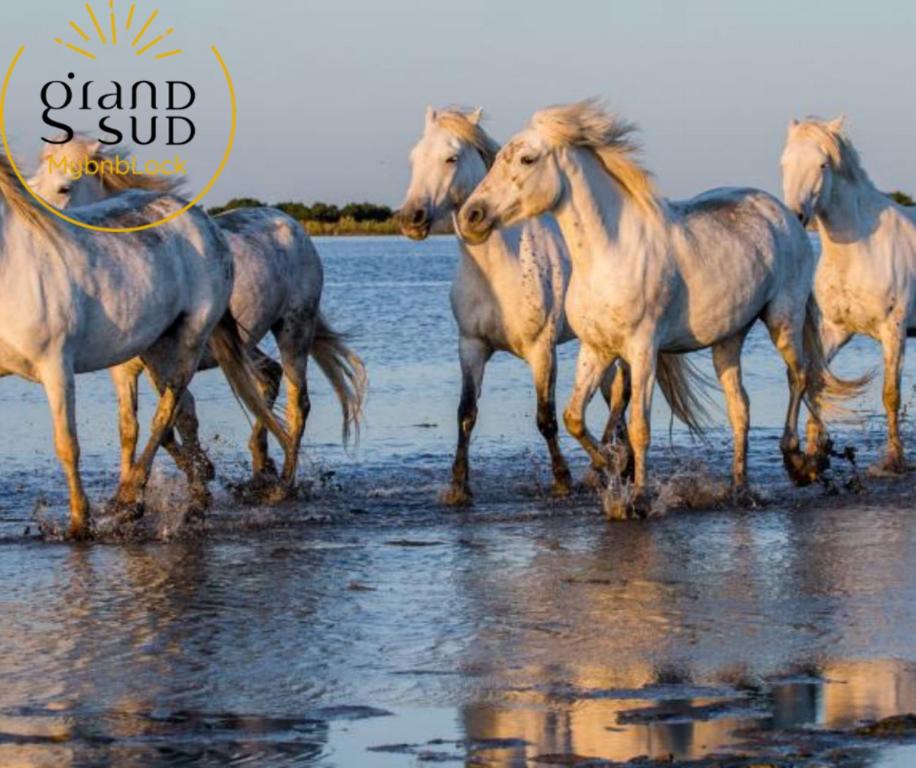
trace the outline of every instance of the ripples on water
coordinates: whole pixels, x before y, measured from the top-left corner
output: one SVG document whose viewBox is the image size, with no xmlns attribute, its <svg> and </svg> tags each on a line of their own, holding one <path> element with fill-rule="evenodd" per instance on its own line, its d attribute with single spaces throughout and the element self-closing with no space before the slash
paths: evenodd
<svg viewBox="0 0 916 768">
<path fill-rule="evenodd" d="M 150 529 L 165 541 L 82 548 L 36 539 L 36 514 L 52 523 L 65 515 L 65 486 L 52 452 L 46 405 L 40 388 L 10 379 L 0 385 L 6 439 L 0 448 L 0 765 L 414 765 L 424 757 L 519 767 L 538 755 L 571 754 L 625 760 L 641 754 L 695 758 L 721 749 L 745 749 L 743 730 L 779 731 L 799 727 L 838 728 L 916 708 L 915 527 L 905 493 L 894 490 L 832 501 L 816 489 L 793 493 L 785 484 L 776 448 L 786 399 L 783 368 L 762 333 L 754 331 L 745 360 L 752 401 L 752 478 L 772 502 L 763 510 L 681 511 L 650 523 L 607 525 L 593 496 L 556 503 L 542 496 L 550 468 L 533 421 L 534 399 L 524 364 L 499 357 L 488 367 L 471 461 L 478 503 L 474 511 L 444 511 L 434 503 L 450 462 L 458 385 L 455 332 L 447 300 L 456 246 L 441 237 L 419 245 L 398 239 L 322 240 L 328 314 L 336 326 L 349 329 L 370 370 L 371 392 L 363 441 L 351 457 L 338 446 L 339 416 L 331 393 L 316 372 L 303 476 L 312 498 L 274 510 L 242 508 L 221 490 L 204 535 L 173 537 L 184 487 L 164 460 L 155 473 Z M 80 377 L 78 401 L 84 467 L 93 500 L 103 500 L 116 484 L 116 419 L 106 375 Z M 204 374 L 194 382 L 203 431 L 224 482 L 245 477 L 247 425 L 218 374 Z M 730 449 L 722 418 L 708 446 L 694 446 L 678 428 L 669 441 L 665 407 L 657 406 L 653 465 L 662 479 L 686 470 L 714 478 L 726 476 Z M 841 436 L 873 459 L 884 435 L 879 401 L 873 391 Z M 858 341 L 841 358 L 840 370 L 851 374 L 880 359 L 869 342 Z M 568 393 L 575 349 L 570 344 L 561 355 L 559 403 Z M 911 753 L 881 752 L 886 765 L 910 765 Z M 574 445 L 563 439 L 578 474 L 585 468 Z"/>
</svg>

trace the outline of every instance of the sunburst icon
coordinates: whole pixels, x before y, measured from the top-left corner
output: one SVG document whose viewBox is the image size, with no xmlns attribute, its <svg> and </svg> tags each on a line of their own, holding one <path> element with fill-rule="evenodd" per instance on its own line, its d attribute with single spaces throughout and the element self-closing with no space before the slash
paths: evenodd
<svg viewBox="0 0 916 768">
<path fill-rule="evenodd" d="M 79 36 L 78 44 L 66 40 L 61 37 L 54 38 L 54 42 L 90 60 L 95 60 L 98 56 L 89 48 L 97 44 L 117 46 L 119 28 L 114 0 L 109 0 L 108 24 L 104 24 L 88 1 L 85 6 L 89 22 L 86 28 L 94 31 L 98 38 L 98 42 L 75 21 L 71 20 L 68 25 Z M 163 60 L 183 53 L 182 49 L 176 49 L 159 52 L 153 50 L 174 33 L 174 28 L 170 27 L 157 35 L 154 31 L 149 34 L 156 35 L 146 41 L 147 34 L 159 14 L 159 9 L 154 9 L 136 33 L 132 36 L 132 29 L 136 13 L 136 3 L 131 2 L 123 28 L 125 40 L 135 52 L 136 57 L 149 53 L 155 60 Z"/>
</svg>

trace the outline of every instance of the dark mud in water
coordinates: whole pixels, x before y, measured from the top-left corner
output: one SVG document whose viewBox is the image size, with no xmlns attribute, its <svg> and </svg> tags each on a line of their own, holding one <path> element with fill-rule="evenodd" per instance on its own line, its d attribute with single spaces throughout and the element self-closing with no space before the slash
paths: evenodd
<svg viewBox="0 0 916 768">
<path fill-rule="evenodd" d="M 0 456 L 0 766 L 217 765 L 411 766 L 432 763 L 503 766 L 598 765 L 640 757 L 726 765 L 916 765 L 908 719 L 862 729 L 867 722 L 916 711 L 916 520 L 913 505 L 916 477 L 877 481 L 838 461 L 833 496 L 818 488 L 792 490 L 784 480 L 777 445 L 785 399 L 784 375 L 762 334 L 754 334 L 746 361 L 752 401 L 752 479 L 766 504 L 739 510 L 719 501 L 730 461 L 728 435 L 719 421 L 707 444 L 694 444 L 677 428 L 669 440 L 665 409 L 658 406 L 652 460 L 658 483 L 657 519 L 609 524 L 593 493 L 557 502 L 547 497 L 549 465 L 533 422 L 534 403 L 524 365 L 503 359 L 488 369 L 478 435 L 472 446 L 476 507 L 454 512 L 435 502 L 449 469 L 457 388 L 454 333 L 446 300 L 454 246 L 447 238 L 419 245 L 388 239 L 318 242 L 326 262 L 329 315 L 340 326 L 355 325 L 354 345 L 367 357 L 373 384 L 362 445 L 349 457 L 335 443 L 340 430 L 334 400 L 316 372 L 300 500 L 271 509 L 240 506 L 225 488 L 244 477 L 247 425 L 217 374 L 195 381 L 204 434 L 218 466 L 217 502 L 203 527 L 184 522 L 185 489 L 165 460 L 157 468 L 149 499 L 150 516 L 131 539 L 76 546 L 40 536 L 65 518 L 65 486 L 52 454 L 46 407 L 40 389 L 11 379 L 0 386 L 4 440 Z M 115 487 L 116 429 L 110 385 L 103 375 L 82 378 L 78 397 L 86 479 L 98 504 Z M 879 402 L 873 391 L 839 432 L 838 445 L 855 445 L 863 468 L 878 455 L 883 434 Z M 879 359 L 864 341 L 843 354 L 839 370 L 858 373 Z M 561 403 L 572 374 L 571 347 L 562 353 Z M 577 450 L 564 441 L 578 477 L 585 468 Z M 720 760 L 718 754 L 766 756 Z"/>
</svg>

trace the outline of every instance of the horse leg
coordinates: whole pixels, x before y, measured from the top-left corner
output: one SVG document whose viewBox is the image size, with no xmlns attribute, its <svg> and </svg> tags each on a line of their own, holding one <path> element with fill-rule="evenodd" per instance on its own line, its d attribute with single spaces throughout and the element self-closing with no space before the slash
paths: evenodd
<svg viewBox="0 0 916 768">
<path fill-rule="evenodd" d="M 161 394 L 154 414 L 149 438 L 140 456 L 119 486 L 116 496 L 116 503 L 129 507 L 137 505 L 140 492 L 146 487 L 156 451 L 174 425 L 182 395 L 196 370 L 203 350 L 198 338 L 187 327 L 172 332 L 162 338 L 143 355 L 143 362 Z"/>
<path fill-rule="evenodd" d="M 78 468 L 80 452 L 76 429 L 75 406 L 75 387 L 73 371 L 63 360 L 59 360 L 41 371 L 41 380 L 45 390 L 53 422 L 56 452 L 66 474 L 69 488 L 70 520 L 69 532 L 71 537 L 77 539 L 87 538 L 90 534 L 89 517 L 89 503 L 83 488 Z"/>
<path fill-rule="evenodd" d="M 906 336 L 906 329 L 903 323 L 891 321 L 881 328 L 880 338 L 882 346 L 884 367 L 883 400 L 887 418 L 887 448 L 885 457 L 877 463 L 875 470 L 880 473 L 903 474 L 907 469 L 903 446 L 899 431 L 899 411 L 901 399 L 900 388 Z"/>
<path fill-rule="evenodd" d="M 124 482 L 134 463 L 139 434 L 139 426 L 137 414 L 137 387 L 139 375 L 142 370 L 142 362 L 136 358 L 109 370 L 115 389 L 118 402 L 119 414 L 120 458 L 120 480 Z"/>
<path fill-rule="evenodd" d="M 252 456 L 253 472 L 255 478 L 265 475 L 276 477 L 277 472 L 276 466 L 269 455 L 268 442 L 268 431 L 265 425 L 260 419 L 255 419 L 248 445 Z M 251 351 L 251 356 L 255 364 L 264 375 L 264 381 L 259 377 L 257 386 L 271 410 L 278 396 L 283 372 L 283 368 L 271 358 L 256 347 Z"/>
<path fill-rule="evenodd" d="M 816 481 L 820 472 L 819 462 L 808 458 L 800 450 L 797 428 L 800 408 L 807 386 L 806 362 L 802 339 L 803 327 L 802 322 L 793 322 L 785 317 L 769 313 L 765 319 L 773 343 L 783 358 L 787 368 L 787 376 L 790 395 L 783 435 L 780 442 L 780 448 L 783 455 L 784 465 L 790 477 L 795 484 L 803 486 Z"/>
<path fill-rule="evenodd" d="M 749 419 L 749 401 L 747 393 L 743 386 L 741 368 L 741 353 L 746 333 L 745 331 L 712 346 L 712 351 L 714 367 L 726 397 L 728 417 L 733 431 L 733 495 L 738 502 L 747 496 L 747 458 Z"/>
<path fill-rule="evenodd" d="M 290 447 L 286 454 L 281 478 L 284 488 L 292 489 L 294 485 L 302 437 L 310 411 L 310 402 L 307 383 L 307 367 L 309 351 L 315 329 L 314 321 L 307 323 L 294 323 L 286 321 L 277 339 L 281 359 L 283 375 L 287 384 L 287 404 L 286 413 L 287 427 L 290 434 Z"/>
<path fill-rule="evenodd" d="M 178 399 L 173 426 L 169 426 L 163 433 L 161 445 L 169 454 L 177 466 L 186 476 L 194 504 L 200 508 L 207 509 L 212 498 L 207 484 L 213 477 L 213 466 L 198 440 L 198 424 L 194 400 L 189 390 L 184 389 Z M 146 365 L 146 373 L 160 397 L 164 394 L 167 384 L 155 370 Z M 183 440 L 180 444 L 175 438 L 176 428 L 180 433 Z"/>
<path fill-rule="evenodd" d="M 551 342 L 536 347 L 528 361 L 532 371 L 537 399 L 537 427 L 547 443 L 551 458 L 554 481 L 551 493 L 556 496 L 566 496 L 571 492 L 572 479 L 569 469 L 558 444 L 558 427 L 556 415 L 555 396 L 556 374 L 556 350 Z"/>
<path fill-rule="evenodd" d="M 578 441 L 590 458 L 592 471 L 599 474 L 607 468 L 607 458 L 601 446 L 589 432 L 585 419 L 587 407 L 599 386 L 602 378 L 613 360 L 609 361 L 596 350 L 582 342 L 578 356 L 574 388 L 564 412 L 564 423 L 568 432 Z"/>
<path fill-rule="evenodd" d="M 651 407 L 656 375 L 657 353 L 653 346 L 647 345 L 641 349 L 636 349 L 629 357 L 632 385 L 632 396 L 628 429 L 633 448 L 634 462 L 634 481 L 635 493 L 632 503 L 634 513 L 638 516 L 644 516 L 648 512 L 647 483 L 647 456 L 651 438 L 650 427 Z"/>
<path fill-rule="evenodd" d="M 632 451 L 626 426 L 625 413 L 631 397 L 629 369 L 623 360 L 618 360 L 608 368 L 602 378 L 600 387 L 603 396 L 609 407 L 609 417 L 602 438 L 602 443 L 606 449 L 614 448 L 616 453 L 615 466 L 621 476 L 632 479 L 633 473 Z"/>
<path fill-rule="evenodd" d="M 827 436 L 821 413 L 822 406 L 819 381 L 810 381 L 806 398 L 810 413 L 806 429 L 806 454 L 810 457 L 818 457 L 825 447 L 827 442 Z M 829 365 L 837 353 L 849 340 L 852 334 L 844 328 L 831 322 L 821 316 L 818 330 L 823 351 L 824 360 Z"/>
<path fill-rule="evenodd" d="M 477 402 L 480 396 L 485 367 L 492 353 L 492 349 L 481 339 L 461 336 L 459 340 L 459 355 L 462 377 L 462 391 L 457 414 L 458 428 L 458 442 L 452 470 L 452 480 L 450 486 L 442 495 L 442 502 L 450 506 L 468 505 L 473 501 L 469 483 L 469 442 L 478 414 Z"/>
<path fill-rule="evenodd" d="M 175 427 L 181 438 L 181 447 L 187 460 L 191 462 L 194 473 L 207 483 L 215 477 L 215 468 L 200 441 L 199 434 L 199 422 L 196 412 L 196 405 L 193 395 L 189 389 L 185 389 L 181 397 L 175 422 Z M 172 454 L 175 443 L 174 437 L 169 430 L 164 439 L 163 446 Z"/>
</svg>

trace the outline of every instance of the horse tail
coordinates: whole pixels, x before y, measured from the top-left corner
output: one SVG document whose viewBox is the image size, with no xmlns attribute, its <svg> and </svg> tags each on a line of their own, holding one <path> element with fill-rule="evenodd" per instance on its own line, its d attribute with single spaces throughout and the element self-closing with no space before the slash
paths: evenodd
<svg viewBox="0 0 916 768">
<path fill-rule="evenodd" d="M 255 363 L 243 343 L 235 320 L 228 311 L 218 323 L 208 342 L 210 350 L 227 379 L 233 392 L 247 410 L 256 418 L 261 421 L 280 442 L 286 451 L 291 450 L 292 441 L 280 417 L 275 414 L 262 392 L 269 390 L 274 383 L 268 373 Z"/>
<path fill-rule="evenodd" d="M 701 437 L 709 422 L 709 413 L 706 405 L 709 401 L 708 390 L 711 386 L 711 380 L 683 355 L 660 353 L 658 356 L 656 374 L 658 384 L 675 417 L 685 424 L 694 436 Z"/>
<path fill-rule="evenodd" d="M 803 329 L 803 343 L 808 365 L 808 395 L 817 406 L 828 412 L 846 412 L 837 401 L 850 399 L 861 394 L 874 378 L 876 372 L 872 370 L 860 377 L 851 379 L 840 378 L 831 371 L 823 346 L 820 333 L 820 312 L 812 296 L 808 298 Z"/>
<path fill-rule="evenodd" d="M 328 380 L 337 395 L 343 413 L 342 430 L 342 440 L 346 446 L 349 440 L 352 427 L 358 439 L 368 385 L 367 373 L 362 359 L 346 345 L 346 334 L 335 331 L 319 312 L 317 318 L 315 335 L 309 352 Z"/>
</svg>

